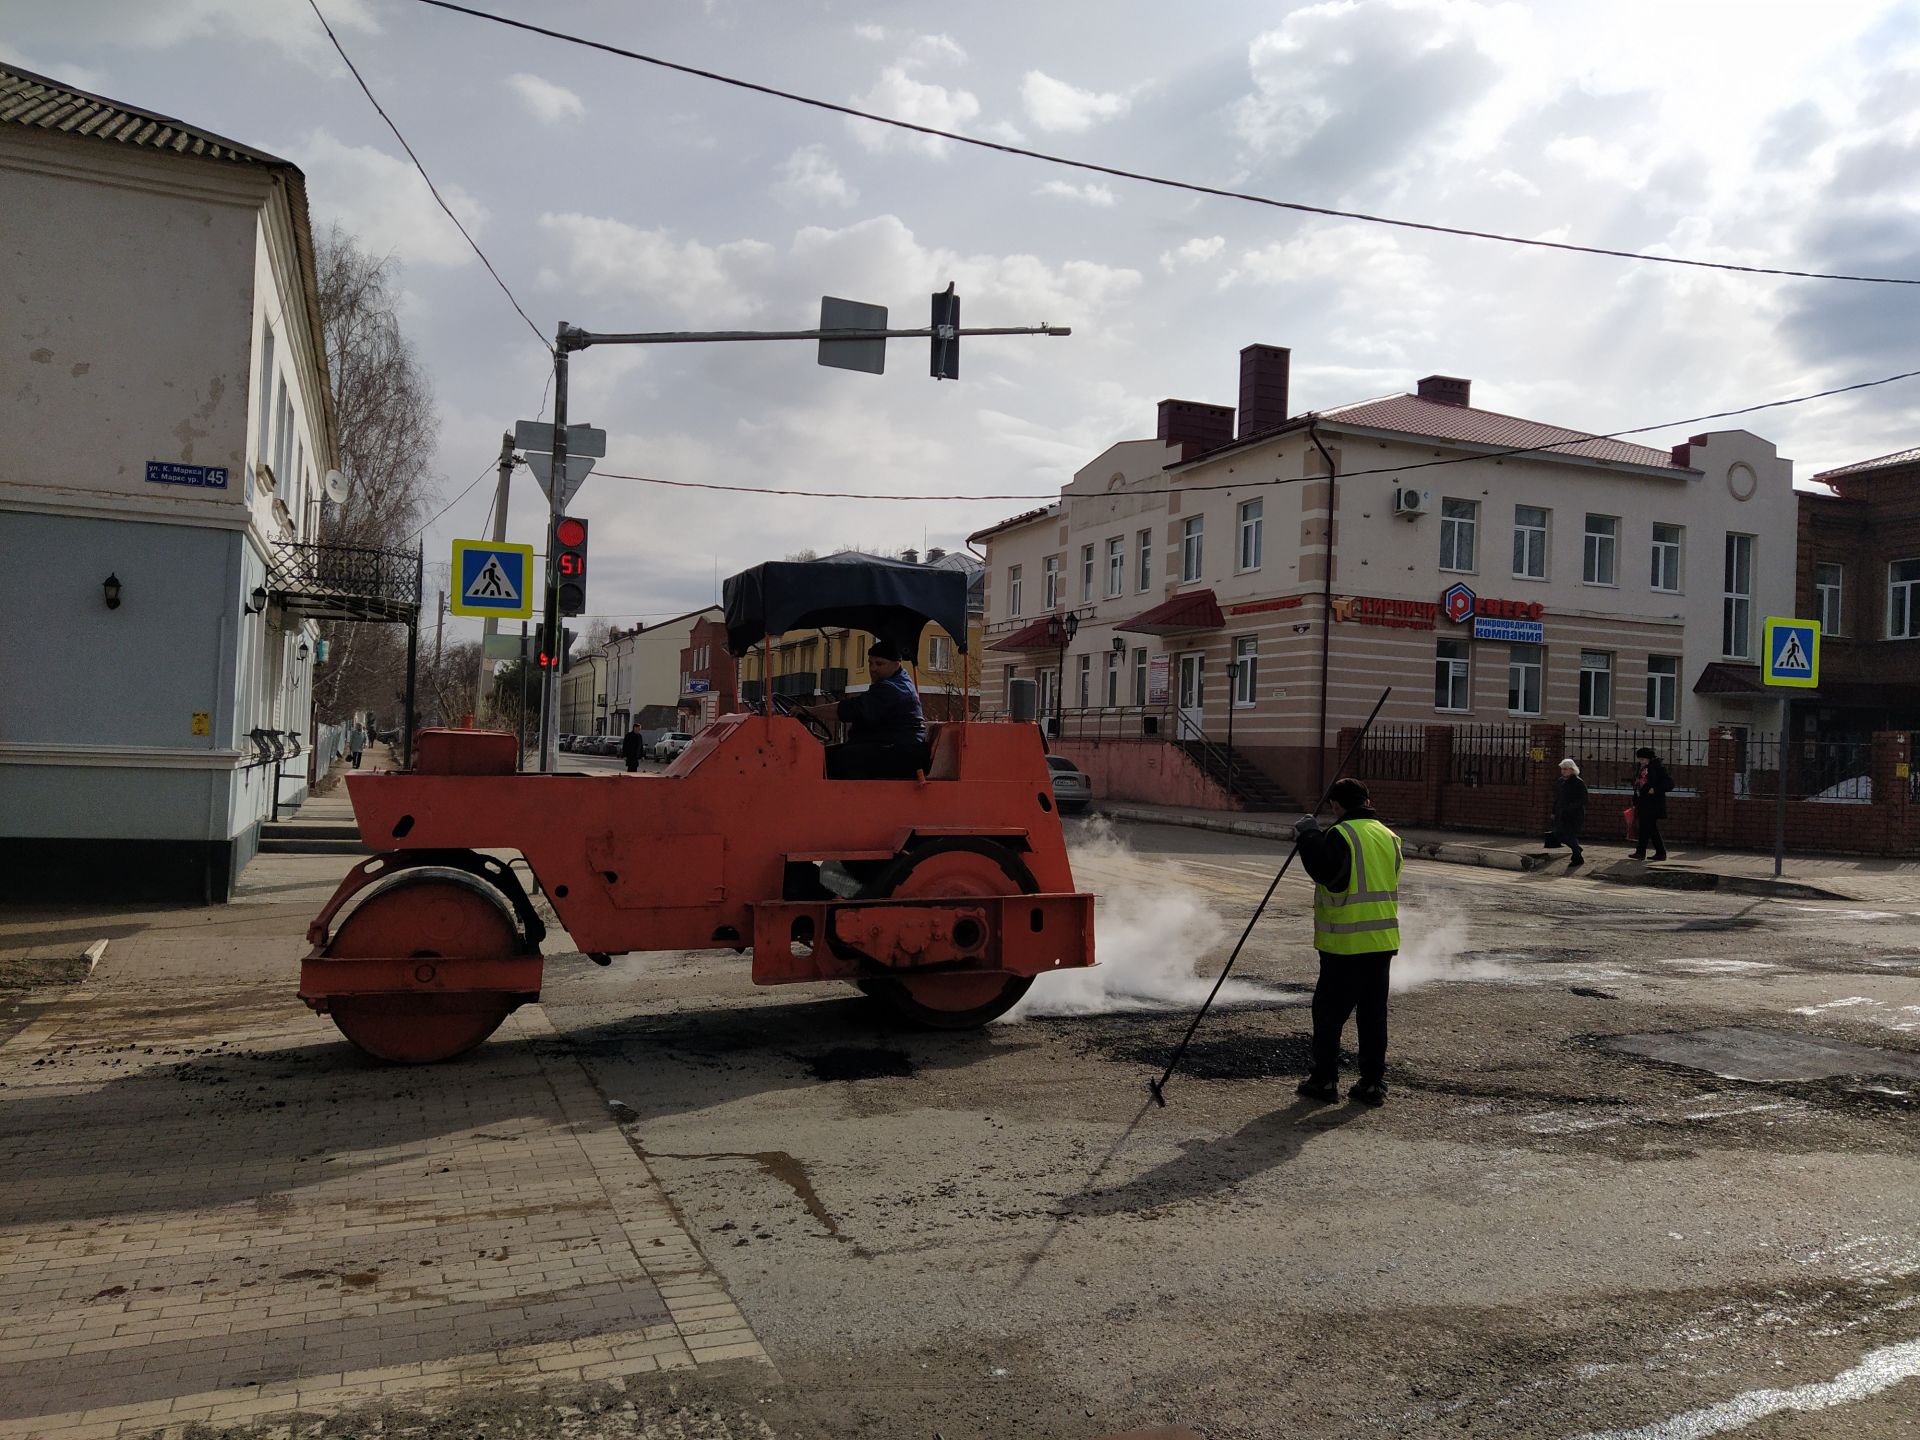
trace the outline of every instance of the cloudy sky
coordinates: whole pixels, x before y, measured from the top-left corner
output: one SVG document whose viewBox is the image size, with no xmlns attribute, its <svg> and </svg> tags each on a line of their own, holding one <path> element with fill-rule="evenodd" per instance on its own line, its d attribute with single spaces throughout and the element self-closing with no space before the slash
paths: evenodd
<svg viewBox="0 0 1920 1440">
<path fill-rule="evenodd" d="M 1161 397 L 1235 403 L 1238 348 L 1256 341 L 1292 347 L 1294 411 L 1406 390 L 1431 371 L 1471 377 L 1478 406 L 1599 432 L 1678 419 L 1920 368 L 1920 289 L 1748 277 L 1423 234 L 1201 197 L 916 137 L 400 0 L 319 0 L 351 56 L 542 332 L 563 319 L 595 331 L 812 326 L 822 293 L 888 305 L 898 326 L 926 325 L 928 293 L 956 281 L 966 324 L 1071 324 L 1071 339 L 969 339 L 958 384 L 929 380 L 924 342 L 894 341 L 884 377 L 817 368 L 810 343 L 588 350 L 573 363 L 572 415 L 609 431 L 608 470 L 687 481 L 923 495 L 1046 494 L 1113 441 L 1150 435 Z M 1637 251 L 1811 270 L 1920 277 L 1920 7 L 1911 0 L 1608 0 L 1164 4 L 1162 0 L 944 4 L 809 0 L 481 0 L 480 7 L 834 102 L 1081 159 L 1325 206 Z M 402 264 L 407 313 L 444 417 L 437 482 L 451 509 L 428 533 L 429 556 L 484 531 L 492 465 L 503 426 L 540 412 L 549 359 L 431 199 L 299 0 L 0 0 L 0 56 L 292 158 L 306 171 L 317 226 L 335 220 Z M 718 575 L 804 547 L 943 545 L 1025 506 L 1009 500 L 891 503 L 740 497 L 594 478 L 574 507 L 594 522 L 591 609 L 620 623 L 660 618 L 708 602 Z M 1920 380 L 1735 421 L 1777 442 L 1798 475 L 1920 444 Z M 538 491 L 517 480 L 511 538 L 536 540 Z M 1686 438 L 1685 426 L 1642 437 L 1661 446 Z"/>
</svg>

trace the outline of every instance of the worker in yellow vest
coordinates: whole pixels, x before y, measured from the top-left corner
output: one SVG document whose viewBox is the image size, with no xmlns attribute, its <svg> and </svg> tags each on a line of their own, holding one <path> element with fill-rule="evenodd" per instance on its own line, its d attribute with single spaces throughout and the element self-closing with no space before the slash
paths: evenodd
<svg viewBox="0 0 1920 1440">
<path fill-rule="evenodd" d="M 1337 1101 L 1340 1040 L 1348 1017 L 1357 1011 L 1359 1078 L 1348 1098 L 1374 1107 L 1384 1104 L 1390 962 L 1400 947 L 1398 893 L 1403 860 L 1402 841 L 1374 814 L 1366 786 L 1355 778 L 1340 778 L 1327 795 L 1339 819 L 1324 831 L 1313 816 L 1304 817 L 1294 826 L 1302 864 L 1314 882 L 1314 932 L 1321 967 L 1312 1003 L 1314 1029 L 1311 1072 L 1298 1088 L 1300 1096 L 1324 1102 Z"/>
</svg>

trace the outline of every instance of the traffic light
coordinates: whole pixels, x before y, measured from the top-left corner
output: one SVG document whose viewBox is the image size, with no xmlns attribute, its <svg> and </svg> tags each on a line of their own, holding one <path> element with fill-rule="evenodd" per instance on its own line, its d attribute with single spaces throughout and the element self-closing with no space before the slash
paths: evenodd
<svg viewBox="0 0 1920 1440">
<path fill-rule="evenodd" d="M 959 375 L 959 345 L 960 301 L 951 282 L 946 291 L 932 294 L 931 327 L 931 376 L 936 379 L 957 379 Z"/>
<path fill-rule="evenodd" d="M 559 613 L 563 616 L 577 616 L 584 612 L 586 600 L 588 521 L 567 515 L 555 518 L 551 543 L 554 556 Z"/>
<path fill-rule="evenodd" d="M 557 650 L 548 642 L 546 627 L 542 626 L 537 630 L 535 663 L 538 669 L 553 669 L 564 672 L 566 668 L 566 659 L 577 634 L 569 628 L 561 627 L 561 643 Z"/>
</svg>

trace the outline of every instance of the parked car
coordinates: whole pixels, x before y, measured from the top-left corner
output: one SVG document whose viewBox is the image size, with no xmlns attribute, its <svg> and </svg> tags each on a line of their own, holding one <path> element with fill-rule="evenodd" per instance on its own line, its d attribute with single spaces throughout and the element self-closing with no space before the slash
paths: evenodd
<svg viewBox="0 0 1920 1440">
<path fill-rule="evenodd" d="M 690 733 L 675 731 L 666 734 L 655 744 L 653 758 L 657 761 L 668 763 L 675 759 L 692 743 L 693 737 Z"/>
<path fill-rule="evenodd" d="M 1047 762 L 1051 776 L 1056 807 L 1061 814 L 1083 814 L 1090 808 L 1092 796 L 1091 783 L 1087 775 L 1070 760 L 1062 756 L 1048 755 Z"/>
<path fill-rule="evenodd" d="M 563 752 L 569 752 L 573 751 L 578 737 L 569 733 L 563 733 L 558 736 L 557 743 L 558 749 Z"/>
</svg>

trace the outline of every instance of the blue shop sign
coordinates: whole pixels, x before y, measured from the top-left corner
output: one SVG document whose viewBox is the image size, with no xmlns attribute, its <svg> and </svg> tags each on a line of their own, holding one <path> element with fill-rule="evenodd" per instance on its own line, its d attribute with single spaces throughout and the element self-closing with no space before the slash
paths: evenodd
<svg viewBox="0 0 1920 1440">
<path fill-rule="evenodd" d="M 148 483 L 186 486 L 196 488 L 212 488 L 227 489 L 229 482 L 229 470 L 224 467 L 191 465 L 181 463 L 148 461 L 145 468 L 145 478 Z"/>
<path fill-rule="evenodd" d="M 1473 627 L 1474 639 L 1513 643 L 1544 644 L 1544 626 L 1542 622 L 1480 617 L 1475 617 Z"/>
</svg>

